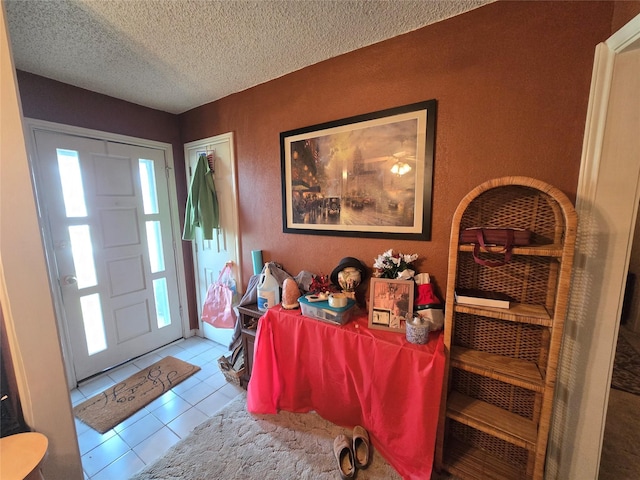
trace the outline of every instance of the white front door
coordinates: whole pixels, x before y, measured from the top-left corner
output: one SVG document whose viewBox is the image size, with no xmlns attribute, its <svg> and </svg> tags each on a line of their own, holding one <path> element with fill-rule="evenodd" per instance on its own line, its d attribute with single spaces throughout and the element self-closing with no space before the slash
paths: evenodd
<svg viewBox="0 0 640 480">
<path fill-rule="evenodd" d="M 34 134 L 38 198 L 51 239 L 52 277 L 57 279 L 62 306 L 61 310 L 73 360 L 76 380 L 81 380 L 180 338 L 183 334 L 174 247 L 174 228 L 171 221 L 166 158 L 163 150 L 86 137 L 35 129 Z"/>
<path fill-rule="evenodd" d="M 214 159 L 214 181 L 220 213 L 220 228 L 215 230 L 213 240 L 204 240 L 201 228 L 196 228 L 196 237 L 193 244 L 194 265 L 199 319 L 209 285 L 217 280 L 226 262 L 233 262 L 232 268 L 239 295 L 242 283 L 239 264 L 238 209 L 233 134 L 225 134 L 185 144 L 185 159 L 189 186 L 200 154 L 211 154 Z M 207 323 L 201 322 L 204 336 L 227 347 L 233 335 L 233 329 L 217 329 Z"/>
</svg>

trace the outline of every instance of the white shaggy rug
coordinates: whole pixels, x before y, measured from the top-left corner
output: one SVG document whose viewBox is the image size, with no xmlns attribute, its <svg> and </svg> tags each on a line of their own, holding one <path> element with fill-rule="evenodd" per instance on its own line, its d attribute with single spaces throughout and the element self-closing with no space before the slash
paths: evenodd
<svg viewBox="0 0 640 480">
<path fill-rule="evenodd" d="M 244 479 L 277 480 L 288 479 L 340 479 L 333 451 L 333 438 L 342 433 L 351 436 L 351 430 L 327 422 L 315 413 L 297 414 L 282 411 L 275 415 L 254 415 L 246 412 L 246 395 L 243 394 L 195 429 L 191 434 L 171 448 L 164 456 L 135 475 L 131 480 L 144 480 L 161 479 L 165 480 Z M 402 478 L 374 448 L 371 466 L 357 472 L 357 480 L 370 479 L 390 480 Z"/>
</svg>

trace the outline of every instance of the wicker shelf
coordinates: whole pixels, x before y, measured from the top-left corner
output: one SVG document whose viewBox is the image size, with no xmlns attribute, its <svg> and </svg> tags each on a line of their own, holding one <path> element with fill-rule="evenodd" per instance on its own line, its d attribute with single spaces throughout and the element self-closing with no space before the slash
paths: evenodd
<svg viewBox="0 0 640 480">
<path fill-rule="evenodd" d="M 514 445 L 533 451 L 535 447 L 537 435 L 537 427 L 536 423 L 511 412 L 505 411 L 491 404 L 455 392 L 449 397 L 446 416 L 459 422 L 495 436 Z"/>
<path fill-rule="evenodd" d="M 526 177 L 505 177 L 485 182 L 462 199 L 453 217 L 450 243 L 445 312 L 444 341 L 447 359 L 436 446 L 436 470 L 445 470 L 463 479 L 543 480 L 558 360 L 567 306 L 577 224 L 575 209 L 564 194 L 546 183 Z M 460 244 L 460 234 L 464 229 L 478 226 L 528 229 L 532 232 L 531 245 L 514 247 L 509 262 L 493 268 L 474 258 L 474 244 Z M 509 309 L 455 304 L 455 290 L 465 288 L 505 293 L 516 300 Z M 490 247 L 480 249 L 480 256 L 486 260 L 503 260 L 505 255 Z"/>
<path fill-rule="evenodd" d="M 512 305 L 510 309 L 501 308 L 472 306 L 466 305 L 460 305 L 456 304 L 454 308 L 456 312 L 474 314 L 497 319 L 522 323 L 547 326 L 548 327 L 552 325 L 552 319 L 546 308 L 540 305 L 522 304 L 518 304 Z"/>
<path fill-rule="evenodd" d="M 450 354 L 450 360 L 452 367 L 457 368 L 532 390 L 540 392 L 544 392 L 544 383 L 542 374 L 537 364 L 533 362 L 483 352 L 458 346 L 452 346 Z"/>
<path fill-rule="evenodd" d="M 446 469 L 454 475 L 464 478 L 480 478 L 488 480 L 509 480 L 515 478 L 521 478 L 525 477 L 525 473 L 515 468 L 512 463 L 503 460 L 481 449 L 473 447 L 457 441 L 448 441 L 444 462 Z"/>
<path fill-rule="evenodd" d="M 513 247 L 512 252 L 513 255 L 538 256 L 561 258 L 564 249 L 562 245 L 548 244 L 546 245 L 534 245 L 523 247 Z M 460 252 L 473 252 L 474 248 L 474 244 L 462 244 L 458 246 Z M 491 252 L 491 247 L 487 249 L 481 247 L 480 252 Z"/>
</svg>

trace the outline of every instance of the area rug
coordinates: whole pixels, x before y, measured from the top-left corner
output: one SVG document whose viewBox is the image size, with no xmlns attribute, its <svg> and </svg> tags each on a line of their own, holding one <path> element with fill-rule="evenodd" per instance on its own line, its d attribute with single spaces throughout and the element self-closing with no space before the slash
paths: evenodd
<svg viewBox="0 0 640 480">
<path fill-rule="evenodd" d="M 242 394 L 208 420 L 194 429 L 187 437 L 175 445 L 161 458 L 134 476 L 130 480 L 160 480 L 247 479 L 274 480 L 291 479 L 335 480 L 340 478 L 333 452 L 333 440 L 339 434 L 351 435 L 351 431 L 328 422 L 315 413 L 292 413 L 282 411 L 274 415 L 254 415 L 246 411 L 246 394 Z M 371 464 L 367 469 L 358 471 L 357 480 L 369 479 L 390 480 L 402 478 L 374 449 Z"/>
<path fill-rule="evenodd" d="M 602 448 L 598 480 L 609 480 L 636 479 L 640 478 L 640 417 L 638 413 L 640 409 L 640 396 L 614 389 L 610 391 Z"/>
<path fill-rule="evenodd" d="M 618 338 L 613 370 L 611 386 L 616 389 L 637 395 L 640 395 L 640 355 L 623 335 L 619 335 Z"/>
<path fill-rule="evenodd" d="M 130 416 L 173 387 L 200 370 L 199 367 L 173 357 L 168 356 L 159 361 L 76 406 L 73 410 L 76 417 L 99 432 L 104 433 Z"/>
</svg>

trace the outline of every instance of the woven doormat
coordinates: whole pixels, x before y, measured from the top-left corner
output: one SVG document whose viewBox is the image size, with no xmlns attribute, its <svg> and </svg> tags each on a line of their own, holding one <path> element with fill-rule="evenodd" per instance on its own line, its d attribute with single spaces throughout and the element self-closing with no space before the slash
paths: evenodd
<svg viewBox="0 0 640 480">
<path fill-rule="evenodd" d="M 158 397 L 200 370 L 201 368 L 173 357 L 168 356 L 78 405 L 73 410 L 76 417 L 99 432 L 104 433 L 132 415 Z"/>
</svg>

